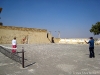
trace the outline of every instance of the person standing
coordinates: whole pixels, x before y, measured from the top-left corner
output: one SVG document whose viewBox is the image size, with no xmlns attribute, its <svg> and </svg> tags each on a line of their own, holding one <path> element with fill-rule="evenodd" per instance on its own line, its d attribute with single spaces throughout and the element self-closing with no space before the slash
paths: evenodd
<svg viewBox="0 0 100 75">
<path fill-rule="evenodd" d="M 16 37 L 14 37 L 14 39 L 12 41 L 12 48 L 17 48 L 17 44 Z M 12 53 L 16 53 L 16 49 L 12 49 Z"/>
<path fill-rule="evenodd" d="M 94 47 L 94 41 L 93 37 L 90 37 L 90 40 L 88 42 L 84 41 L 88 44 L 89 44 L 89 50 L 90 54 L 89 57 L 92 58 L 92 57 L 95 58 Z"/>
</svg>

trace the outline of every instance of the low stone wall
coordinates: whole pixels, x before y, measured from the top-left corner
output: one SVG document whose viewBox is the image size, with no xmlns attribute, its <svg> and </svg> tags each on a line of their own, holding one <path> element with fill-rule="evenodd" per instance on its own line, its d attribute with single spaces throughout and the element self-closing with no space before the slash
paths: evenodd
<svg viewBox="0 0 100 75">
<path fill-rule="evenodd" d="M 89 39 L 87 38 L 74 38 L 72 39 L 60 39 L 59 43 L 63 43 L 72 44 L 86 44 L 84 40 L 86 40 L 88 43 Z M 100 45 L 100 39 L 98 37 L 98 40 L 95 40 L 95 44 L 98 45 Z"/>
<path fill-rule="evenodd" d="M 95 43 L 96 45 L 100 45 L 100 38 L 98 38 L 98 39 Z"/>
<path fill-rule="evenodd" d="M 54 38 L 54 43 L 59 43 L 60 39 L 61 38 Z"/>
</svg>

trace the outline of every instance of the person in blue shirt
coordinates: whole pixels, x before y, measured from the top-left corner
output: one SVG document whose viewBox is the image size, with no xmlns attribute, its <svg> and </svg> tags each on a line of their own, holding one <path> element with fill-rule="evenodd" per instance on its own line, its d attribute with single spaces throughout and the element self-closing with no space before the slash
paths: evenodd
<svg viewBox="0 0 100 75">
<path fill-rule="evenodd" d="M 88 44 L 89 44 L 89 50 L 90 54 L 89 57 L 92 58 L 92 57 L 95 58 L 94 47 L 94 41 L 93 37 L 90 37 L 90 40 L 88 42 L 84 41 Z"/>
</svg>

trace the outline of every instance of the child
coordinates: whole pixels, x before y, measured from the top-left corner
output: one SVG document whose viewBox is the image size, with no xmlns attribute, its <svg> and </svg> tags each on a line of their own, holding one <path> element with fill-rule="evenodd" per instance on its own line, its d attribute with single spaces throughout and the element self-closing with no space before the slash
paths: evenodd
<svg viewBox="0 0 100 75">
<path fill-rule="evenodd" d="M 15 36 L 14 39 L 12 41 L 12 48 L 16 48 L 17 47 L 17 43 L 16 38 Z M 16 53 L 16 49 L 12 49 L 12 53 Z"/>
</svg>

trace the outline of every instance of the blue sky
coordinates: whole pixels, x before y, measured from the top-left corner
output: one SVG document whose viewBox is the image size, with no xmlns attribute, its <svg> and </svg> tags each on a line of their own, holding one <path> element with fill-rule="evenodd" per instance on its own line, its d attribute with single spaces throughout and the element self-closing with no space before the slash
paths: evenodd
<svg viewBox="0 0 100 75">
<path fill-rule="evenodd" d="M 3 9 L 0 15 L 1 19 L 0 21 L 3 22 L 3 25 L 8 26 L 26 27 L 31 28 L 47 29 L 49 33 L 50 30 L 51 32 L 54 37 L 58 37 L 58 31 L 60 31 L 60 37 L 63 38 L 87 38 L 91 36 L 95 37 L 96 38 L 100 37 L 100 35 L 98 35 L 94 36 L 92 32 L 91 34 L 89 31 L 92 25 L 99 21 L 100 21 L 100 0 L 0 0 L 0 7 L 4 8 Z"/>
</svg>

